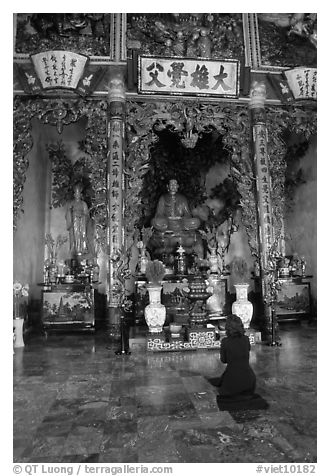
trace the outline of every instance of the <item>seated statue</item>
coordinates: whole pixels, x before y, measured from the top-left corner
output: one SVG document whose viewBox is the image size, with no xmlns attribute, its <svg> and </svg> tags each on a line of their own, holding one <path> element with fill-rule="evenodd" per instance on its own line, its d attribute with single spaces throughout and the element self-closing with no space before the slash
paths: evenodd
<svg viewBox="0 0 330 476">
<path fill-rule="evenodd" d="M 178 193 L 178 185 L 177 180 L 173 179 L 169 181 L 168 188 L 168 193 L 160 197 L 154 219 L 152 220 L 152 224 L 156 230 L 163 232 L 168 231 L 176 232 L 180 230 L 196 230 L 200 224 L 199 218 L 192 216 L 186 197 Z"/>
<path fill-rule="evenodd" d="M 169 253 L 174 252 L 176 245 L 182 245 L 186 252 L 191 252 L 196 243 L 200 241 L 198 233 L 196 232 L 200 224 L 200 218 L 192 216 L 188 202 L 185 196 L 178 193 L 178 184 L 176 179 L 171 179 L 168 185 L 168 192 L 160 197 L 157 207 L 155 216 L 151 223 L 155 230 L 154 234 L 150 241 L 150 246 L 155 250 L 156 254 Z"/>
</svg>

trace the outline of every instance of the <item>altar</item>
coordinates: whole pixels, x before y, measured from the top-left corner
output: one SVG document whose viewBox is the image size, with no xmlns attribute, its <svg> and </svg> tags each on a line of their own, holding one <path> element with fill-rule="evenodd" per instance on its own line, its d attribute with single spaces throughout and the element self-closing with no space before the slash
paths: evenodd
<svg viewBox="0 0 330 476">
<path fill-rule="evenodd" d="M 188 275 L 178 276 L 165 276 L 162 291 L 162 301 L 166 308 L 166 319 L 165 324 L 169 325 L 171 323 L 183 324 L 187 325 L 189 317 L 189 303 L 187 298 L 183 295 L 182 290 L 184 288 L 189 277 Z M 214 320 L 224 318 L 229 311 L 228 292 L 228 276 L 224 277 L 219 277 L 214 292 L 206 302 L 206 307 L 208 312 L 209 318 Z M 148 303 L 148 295 L 146 285 L 148 280 L 143 276 L 138 276 L 135 282 L 134 311 L 136 325 L 144 325 L 144 311 L 145 307 Z M 214 293 L 216 297 L 217 304 L 214 303 Z"/>
<path fill-rule="evenodd" d="M 162 332 L 156 334 L 148 331 L 144 315 L 145 309 L 149 302 L 146 277 L 142 275 L 137 277 L 135 283 L 134 310 L 134 321 L 130 330 L 130 348 L 139 348 L 154 352 L 165 351 L 179 351 L 205 349 L 219 349 L 221 340 L 225 335 L 225 326 L 226 316 L 231 313 L 231 307 L 228 290 L 228 275 L 222 276 L 214 274 L 204 276 L 205 285 L 213 290 L 205 301 L 205 319 L 202 325 L 191 325 L 191 306 L 184 292 L 188 283 L 194 279 L 194 275 L 166 275 L 162 284 L 161 302 L 166 306 L 166 318 Z M 261 341 L 261 333 L 249 328 L 246 333 L 250 338 L 251 344 Z"/>
</svg>

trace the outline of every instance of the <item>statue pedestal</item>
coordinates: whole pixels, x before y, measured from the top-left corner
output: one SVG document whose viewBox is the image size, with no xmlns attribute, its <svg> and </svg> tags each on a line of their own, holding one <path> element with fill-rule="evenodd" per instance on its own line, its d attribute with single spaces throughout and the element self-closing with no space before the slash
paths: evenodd
<svg viewBox="0 0 330 476">
<path fill-rule="evenodd" d="M 174 253 L 179 244 L 184 248 L 186 254 L 191 254 L 194 250 L 199 255 L 201 250 L 203 250 L 202 239 L 200 234 L 198 230 L 183 230 L 179 231 L 167 231 L 163 232 L 155 231 L 150 240 L 147 247 L 151 250 L 151 254 L 155 257 L 161 257 L 165 253 L 170 255 L 174 254 Z"/>
<path fill-rule="evenodd" d="M 207 327 L 203 328 L 192 328 L 188 329 L 188 333 L 189 341 L 192 347 L 203 348 L 209 348 L 214 346 L 216 338 L 215 333 L 213 326 L 210 328 Z"/>
</svg>

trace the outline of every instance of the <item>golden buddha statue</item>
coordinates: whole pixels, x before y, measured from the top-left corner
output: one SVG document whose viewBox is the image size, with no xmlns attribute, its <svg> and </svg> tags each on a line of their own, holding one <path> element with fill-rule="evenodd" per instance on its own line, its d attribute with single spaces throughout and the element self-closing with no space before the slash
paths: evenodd
<svg viewBox="0 0 330 476">
<path fill-rule="evenodd" d="M 178 193 L 178 184 L 176 179 L 170 179 L 168 186 L 168 193 L 160 197 L 154 219 L 152 220 L 152 224 L 156 230 L 163 232 L 168 231 L 176 232 L 182 230 L 196 230 L 200 224 L 199 218 L 192 216 L 186 197 Z"/>
<path fill-rule="evenodd" d="M 192 216 L 188 202 L 185 196 L 178 193 L 178 184 L 176 179 L 170 179 L 168 186 L 168 192 L 160 197 L 157 207 L 155 216 L 152 221 L 152 225 L 156 231 L 153 236 L 150 244 L 154 246 L 158 253 L 164 252 L 173 252 L 175 248 L 178 244 L 183 246 L 187 252 L 191 251 L 194 245 L 199 239 L 197 231 L 200 224 L 200 218 Z"/>
</svg>

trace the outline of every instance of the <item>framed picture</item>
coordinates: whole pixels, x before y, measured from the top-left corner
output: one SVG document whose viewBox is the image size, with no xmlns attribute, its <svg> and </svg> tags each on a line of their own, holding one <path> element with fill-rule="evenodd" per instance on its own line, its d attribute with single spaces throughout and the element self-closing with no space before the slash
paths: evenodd
<svg viewBox="0 0 330 476">
<path fill-rule="evenodd" d="M 144 56 L 140 55 L 138 61 L 138 92 L 144 94 L 161 94 L 199 96 L 208 96 L 232 98 L 237 98 L 239 93 L 239 74 L 240 70 L 239 61 L 234 59 L 226 60 L 192 59 L 188 59 L 181 57 L 166 57 Z"/>
<path fill-rule="evenodd" d="M 283 315 L 288 316 L 292 316 L 302 314 L 309 314 L 310 310 L 310 283 L 296 283 L 289 280 L 281 280 L 281 288 L 278 294 L 276 306 L 275 306 L 277 315 L 279 316 Z"/>
<path fill-rule="evenodd" d="M 93 291 L 77 292 L 64 290 L 55 292 L 47 291 L 43 291 L 43 325 L 73 324 L 82 324 L 90 326 L 94 325 L 94 306 Z"/>
</svg>

